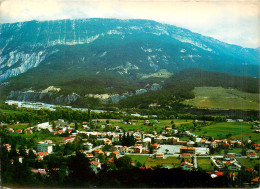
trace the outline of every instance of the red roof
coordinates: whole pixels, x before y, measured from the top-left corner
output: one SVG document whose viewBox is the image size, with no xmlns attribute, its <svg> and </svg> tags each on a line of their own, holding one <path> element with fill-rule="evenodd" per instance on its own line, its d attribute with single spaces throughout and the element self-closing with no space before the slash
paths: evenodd
<svg viewBox="0 0 260 189">
<path fill-rule="evenodd" d="M 114 154 L 119 154 L 119 151 L 113 151 Z"/>
<path fill-rule="evenodd" d="M 59 133 L 66 133 L 62 130 L 57 130 L 59 131 L 53 131 L 54 134 Z"/>
<path fill-rule="evenodd" d="M 233 154 L 228 154 L 225 156 L 230 157 L 235 157 L 235 155 Z"/>
<path fill-rule="evenodd" d="M 221 176 L 223 175 L 223 172 L 216 172 L 216 175 Z"/>
<path fill-rule="evenodd" d="M 181 155 L 192 155 L 189 153 L 184 153 Z"/>
<path fill-rule="evenodd" d="M 45 174 L 46 176 L 47 172 L 44 170 L 31 169 L 31 172 L 36 173 Z"/>
<path fill-rule="evenodd" d="M 100 163 L 96 161 L 92 161 L 89 163 L 95 165 L 93 166 L 98 166 L 99 164 Z"/>
<path fill-rule="evenodd" d="M 47 155 L 49 153 L 47 152 L 40 152 L 36 153 L 36 157 L 38 154 L 40 156 Z"/>
<path fill-rule="evenodd" d="M 146 166 L 146 169 L 154 170 L 154 169 L 148 166 Z"/>
<path fill-rule="evenodd" d="M 8 148 L 12 146 L 9 144 L 5 144 L 2 146 L 6 146 L 4 147 Z"/>
<path fill-rule="evenodd" d="M 22 132 L 22 130 L 20 129 L 15 130 L 18 132 Z"/>
<path fill-rule="evenodd" d="M 253 172 L 255 170 L 251 168 L 248 168 L 247 171 L 249 172 Z"/>
<path fill-rule="evenodd" d="M 114 158 L 112 158 L 110 159 L 109 160 L 110 163 L 114 163 Z"/>
<path fill-rule="evenodd" d="M 257 177 L 251 180 L 254 182 L 258 182 L 259 181 L 259 177 Z"/>
<path fill-rule="evenodd" d="M 182 147 L 180 149 L 195 150 L 195 147 Z"/>
<path fill-rule="evenodd" d="M 87 157 L 94 157 L 93 154 L 86 154 Z"/>
<path fill-rule="evenodd" d="M 67 140 L 75 138 L 72 136 L 68 136 L 70 137 L 66 137 L 61 140 Z"/>
</svg>

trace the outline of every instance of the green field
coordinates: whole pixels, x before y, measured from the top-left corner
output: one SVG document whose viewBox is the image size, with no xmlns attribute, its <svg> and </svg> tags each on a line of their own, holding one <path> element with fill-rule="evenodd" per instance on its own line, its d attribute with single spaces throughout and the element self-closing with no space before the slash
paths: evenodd
<svg viewBox="0 0 260 189">
<path fill-rule="evenodd" d="M 259 110 L 259 94 L 253 93 L 248 93 L 244 92 L 234 89 L 225 89 L 221 87 L 195 87 L 194 91 L 192 91 L 196 94 L 194 99 L 187 100 L 183 103 L 189 105 L 191 105 L 200 108 L 207 108 L 228 109 L 240 109 L 255 110 Z"/>
<path fill-rule="evenodd" d="M 203 170 L 208 171 L 213 171 L 214 169 L 214 165 L 212 163 L 211 159 L 208 157 L 197 157 L 197 161 L 198 167 L 199 167 Z"/>
<path fill-rule="evenodd" d="M 198 135 L 203 135 L 207 137 L 214 137 L 219 139 L 224 138 L 226 138 L 226 135 L 231 134 L 231 139 L 235 139 L 242 140 L 251 137 L 251 139 L 259 142 L 260 140 L 259 134 L 255 133 L 254 134 L 254 129 L 250 129 L 252 125 L 253 124 L 250 124 L 242 122 L 222 122 L 220 123 L 216 123 L 208 126 L 202 127 L 201 126 L 201 131 L 196 130 L 196 131 L 193 132 Z"/>
<path fill-rule="evenodd" d="M 166 159 L 157 159 L 149 158 L 145 161 L 145 165 L 148 166 L 154 167 L 159 166 L 169 166 L 175 168 L 180 167 L 181 161 L 181 159 L 176 157 L 169 157 Z"/>
<path fill-rule="evenodd" d="M 7 128 L 13 128 L 14 130 L 21 129 L 22 130 L 27 128 L 28 126 L 29 128 L 29 124 L 27 123 L 21 123 L 21 124 L 7 125 Z"/>
<path fill-rule="evenodd" d="M 132 162 L 140 162 L 138 163 L 144 164 L 146 160 L 147 160 L 149 156 L 147 155 L 125 155 L 131 158 Z"/>
<path fill-rule="evenodd" d="M 131 121 L 136 123 L 136 125 L 124 124 L 119 121 L 121 120 L 109 120 L 109 123 L 113 126 L 118 126 L 121 128 L 122 128 L 127 131 L 132 130 L 136 130 L 148 132 L 156 131 L 159 132 L 163 130 L 163 127 L 169 127 L 171 128 L 172 126 L 171 121 L 173 120 L 158 120 L 159 123 L 154 123 L 153 126 L 145 125 L 142 123 L 145 121 L 141 120 L 133 120 Z M 193 120 L 182 120 L 174 119 L 174 123 L 176 127 L 177 127 L 183 124 L 191 124 Z M 97 126 L 104 125 L 106 121 L 102 120 L 102 122 L 98 123 Z M 154 122 L 154 119 L 153 119 L 149 121 L 152 123 Z"/>
<path fill-rule="evenodd" d="M 247 168 L 251 168 L 254 169 L 254 166 L 258 165 L 259 163 L 260 165 L 260 160 L 259 159 L 245 158 L 237 158 L 237 159 L 241 164 Z"/>
</svg>

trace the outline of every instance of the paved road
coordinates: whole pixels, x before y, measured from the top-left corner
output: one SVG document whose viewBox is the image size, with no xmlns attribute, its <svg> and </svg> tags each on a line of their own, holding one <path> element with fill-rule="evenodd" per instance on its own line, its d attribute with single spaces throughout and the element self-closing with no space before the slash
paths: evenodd
<svg viewBox="0 0 260 189">
<path fill-rule="evenodd" d="M 197 156 L 195 154 L 194 159 L 194 168 L 198 168 L 197 163 Z"/>
</svg>

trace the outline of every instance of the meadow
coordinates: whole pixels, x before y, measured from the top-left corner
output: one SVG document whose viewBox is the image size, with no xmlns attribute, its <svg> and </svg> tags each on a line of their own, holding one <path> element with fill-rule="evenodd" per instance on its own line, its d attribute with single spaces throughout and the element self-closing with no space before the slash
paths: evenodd
<svg viewBox="0 0 260 189">
<path fill-rule="evenodd" d="M 202 126 L 200 131 L 197 130 L 193 132 L 198 135 L 203 135 L 206 137 L 222 138 L 226 138 L 227 135 L 231 135 L 231 139 L 243 140 L 251 137 L 251 139 L 259 142 L 260 140 L 259 134 L 255 133 L 253 128 L 252 130 L 251 127 L 253 124 L 242 122 L 222 122 L 218 123 L 214 123 L 211 125 L 203 127 Z"/>
<path fill-rule="evenodd" d="M 177 168 L 181 167 L 181 158 L 175 157 L 168 157 L 165 159 L 158 159 L 150 158 L 149 156 L 141 155 L 126 155 L 131 158 L 133 162 L 140 162 L 142 165 L 154 167 L 161 166 L 165 167 L 168 166 L 173 168 Z M 211 159 L 208 157 L 197 157 L 197 161 L 198 167 L 202 169 L 203 170 L 209 171 L 213 171 L 214 170 L 214 166 L 212 163 Z M 191 159 L 185 159 L 185 161 L 191 162 Z"/>
<path fill-rule="evenodd" d="M 205 108 L 226 109 L 232 109 L 251 110 L 260 110 L 259 105 L 259 94 L 255 93 L 249 93 L 240 91 L 236 89 L 227 89 L 220 87 L 194 87 L 196 88 L 192 91 L 196 94 L 194 99 L 185 100 L 183 104 L 194 106 L 198 108 Z"/>
</svg>

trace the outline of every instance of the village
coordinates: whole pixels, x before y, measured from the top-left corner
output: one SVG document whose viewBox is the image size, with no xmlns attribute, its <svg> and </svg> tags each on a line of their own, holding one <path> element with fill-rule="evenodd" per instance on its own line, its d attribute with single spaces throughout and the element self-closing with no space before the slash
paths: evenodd
<svg viewBox="0 0 260 189">
<path fill-rule="evenodd" d="M 259 170 L 255 169 L 252 163 L 248 166 L 245 162 L 259 162 L 260 143 L 252 143 L 252 140 L 248 139 L 245 145 L 244 141 L 228 138 L 224 139 L 220 139 L 212 137 L 204 137 L 193 133 L 189 130 L 179 129 L 181 127 L 175 126 L 174 122 L 161 128 L 163 130 L 145 130 L 140 129 L 140 124 L 141 126 L 154 128 L 154 125 L 161 123 L 157 120 L 134 120 L 130 121 L 120 120 L 92 120 L 93 124 L 87 122 L 77 123 L 73 122 L 69 123 L 63 119 L 59 119 L 53 122 L 45 122 L 21 129 L 15 129 L 11 127 L 6 127 L 6 133 L 9 135 L 31 135 L 34 133 L 47 132 L 51 137 L 43 138 L 31 149 L 25 149 L 27 154 L 31 150 L 39 162 L 49 155 L 57 153 L 59 148 L 66 145 L 80 143 L 81 149 L 78 150 L 85 155 L 90 161 L 91 167 L 96 174 L 101 170 L 104 163 L 111 165 L 119 158 L 126 156 L 130 157 L 132 161 L 130 165 L 140 167 L 140 169 L 149 169 L 153 170 L 156 167 L 171 169 L 172 168 L 179 168 L 189 171 L 200 169 L 206 171 L 213 178 L 223 175 L 223 171 L 229 171 L 231 178 L 235 179 L 238 171 L 245 165 L 247 172 L 252 172 L 259 174 Z M 43 168 L 31 168 L 32 173 L 48 174 L 47 169 Z M 3 144 L 9 152 L 13 148 L 10 144 Z M 252 183 L 259 183 L 259 176 L 251 179 Z M 75 155 L 75 151 L 70 153 L 65 153 L 64 156 L 68 156 Z M 22 164 L 23 158 L 20 154 L 19 160 Z M 193 124 L 200 121 L 193 119 Z M 236 121 L 228 119 L 227 122 L 231 122 Z M 243 120 L 235 120 L 238 122 L 243 122 Z M 259 126 L 255 123 L 254 128 Z M 10 159 L 11 164 L 14 160 Z"/>
</svg>

